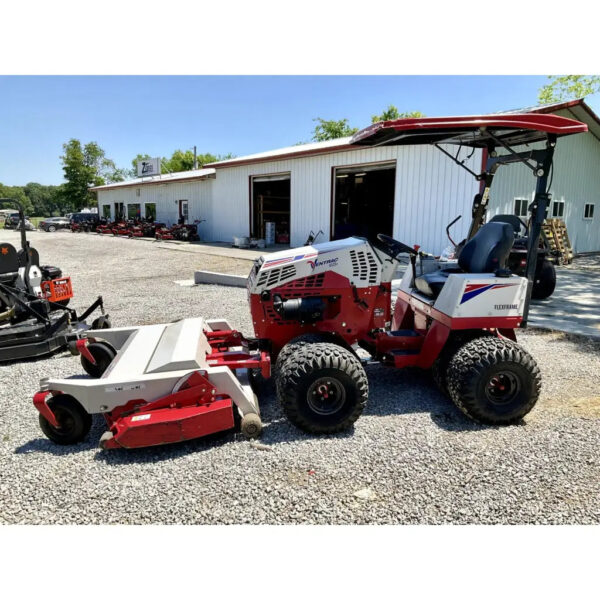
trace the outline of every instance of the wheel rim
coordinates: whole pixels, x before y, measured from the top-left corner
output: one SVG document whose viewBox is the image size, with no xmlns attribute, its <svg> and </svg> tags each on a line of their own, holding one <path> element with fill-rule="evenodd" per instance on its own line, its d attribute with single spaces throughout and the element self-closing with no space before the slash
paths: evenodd
<svg viewBox="0 0 600 600">
<path fill-rule="evenodd" d="M 52 226 L 48 228 L 50 229 L 48 230 L 51 232 L 53 232 L 57 229 L 53 226 Z"/>
<path fill-rule="evenodd" d="M 60 427 L 56 428 L 51 423 L 50 426 L 58 435 L 65 436 L 69 436 L 72 432 L 74 428 L 75 424 L 75 420 L 72 414 L 62 408 L 56 408 L 53 412 L 58 423 Z"/>
<path fill-rule="evenodd" d="M 521 389 L 520 379 L 513 373 L 509 371 L 499 371 L 491 376 L 488 381 L 485 388 L 485 393 L 488 400 L 494 404 L 500 405 L 504 405 L 512 401 L 517 396 Z"/>
<path fill-rule="evenodd" d="M 344 404 L 346 399 L 345 387 L 336 379 L 332 377 L 326 377 L 318 379 L 312 383 L 308 390 L 307 397 L 307 402 L 312 411 L 320 415 L 330 415 L 339 411 Z"/>
</svg>

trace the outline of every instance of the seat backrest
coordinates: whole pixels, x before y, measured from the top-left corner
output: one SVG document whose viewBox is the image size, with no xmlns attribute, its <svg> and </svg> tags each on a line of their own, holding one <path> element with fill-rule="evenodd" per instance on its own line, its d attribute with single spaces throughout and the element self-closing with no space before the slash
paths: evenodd
<svg viewBox="0 0 600 600">
<path fill-rule="evenodd" d="M 477 232 L 465 245 L 460 253 L 458 261 L 460 267 L 467 273 L 492 273 L 501 268 L 505 268 L 505 264 L 513 244 L 514 240 L 513 228 L 510 224 L 501 222 L 490 222 L 483 225 Z"/>
<path fill-rule="evenodd" d="M 13 273 L 18 272 L 19 266 L 18 254 L 14 246 L 8 243 L 0 243 L 0 274 Z"/>
<path fill-rule="evenodd" d="M 520 220 L 516 215 L 508 214 L 500 214 L 495 216 L 488 222 L 501 222 L 510 224 L 513 228 L 515 235 L 519 235 L 520 231 L 523 226 Z"/>
</svg>

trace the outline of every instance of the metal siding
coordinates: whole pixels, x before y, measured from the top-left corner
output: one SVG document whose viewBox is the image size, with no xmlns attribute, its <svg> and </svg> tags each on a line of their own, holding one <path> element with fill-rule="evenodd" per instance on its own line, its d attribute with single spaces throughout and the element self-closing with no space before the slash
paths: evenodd
<svg viewBox="0 0 600 600">
<path fill-rule="evenodd" d="M 99 213 L 102 214 L 102 206 L 108 203 L 111 207 L 111 218 L 114 218 L 114 202 L 122 202 L 126 205 L 140 203 L 143 216 L 145 203 L 156 203 L 157 221 L 172 225 L 178 221 L 178 199 L 188 199 L 189 222 L 192 222 L 197 219 L 206 219 L 198 227 L 200 238 L 206 240 L 213 240 L 212 223 L 212 189 L 215 179 L 207 179 L 198 182 L 143 185 L 138 188 L 132 187 L 110 190 L 98 190 L 98 199 Z M 140 189 L 140 197 L 136 196 L 136 189 Z"/>
<path fill-rule="evenodd" d="M 591 252 L 600 251 L 600 141 L 590 133 L 566 137 L 558 140 L 554 162 L 554 175 L 551 188 L 552 200 L 565 200 L 565 210 L 564 217 L 574 252 Z M 505 213 L 514 214 L 514 200 L 517 196 L 532 199 L 536 181 L 531 171 L 523 165 L 510 165 L 499 169 L 492 187 L 490 206 L 490 215 Z M 595 215 L 593 220 L 584 220 L 584 207 L 586 203 L 595 203 Z"/>
<path fill-rule="evenodd" d="M 468 227 L 472 198 L 478 189 L 478 183 L 467 173 L 434 148 L 421 146 L 405 147 L 388 146 L 362 149 L 294 159 L 261 163 L 218 169 L 214 183 L 213 240 L 230 241 L 235 236 L 248 235 L 249 213 L 249 177 L 281 172 L 291 172 L 291 245 L 296 246 L 303 244 L 310 230 L 323 230 L 325 235 L 320 240 L 329 240 L 332 168 L 375 162 L 396 160 L 396 175 L 394 225 L 394 236 L 409 244 L 420 244 L 427 252 L 438 253 L 448 244 L 444 231 L 446 224 L 458 214 L 463 214 L 464 218 L 455 229 L 457 237 L 464 236 Z M 480 152 L 476 151 L 467 163 L 474 171 L 479 171 L 481 160 Z"/>
</svg>

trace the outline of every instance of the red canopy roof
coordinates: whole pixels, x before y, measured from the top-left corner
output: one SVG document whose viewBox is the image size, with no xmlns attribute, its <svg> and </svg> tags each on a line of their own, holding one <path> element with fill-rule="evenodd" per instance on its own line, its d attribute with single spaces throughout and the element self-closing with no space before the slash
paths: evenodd
<svg viewBox="0 0 600 600">
<path fill-rule="evenodd" d="M 579 121 L 551 114 L 522 113 L 524 114 L 505 114 L 474 116 L 410 118 L 378 122 L 356 133 L 349 143 L 356 145 L 407 145 L 440 143 L 482 147 L 494 142 L 490 133 L 510 146 L 545 140 L 548 134 L 562 136 L 588 131 L 587 125 Z"/>
</svg>

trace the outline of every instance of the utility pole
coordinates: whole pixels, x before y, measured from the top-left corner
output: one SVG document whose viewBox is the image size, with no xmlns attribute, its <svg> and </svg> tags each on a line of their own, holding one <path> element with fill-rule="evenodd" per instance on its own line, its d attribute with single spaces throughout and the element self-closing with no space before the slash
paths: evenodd
<svg viewBox="0 0 600 600">
<path fill-rule="evenodd" d="M 197 150 L 195 145 L 194 147 L 194 158 L 193 169 L 196 170 L 198 169 L 197 154 Z"/>
</svg>

